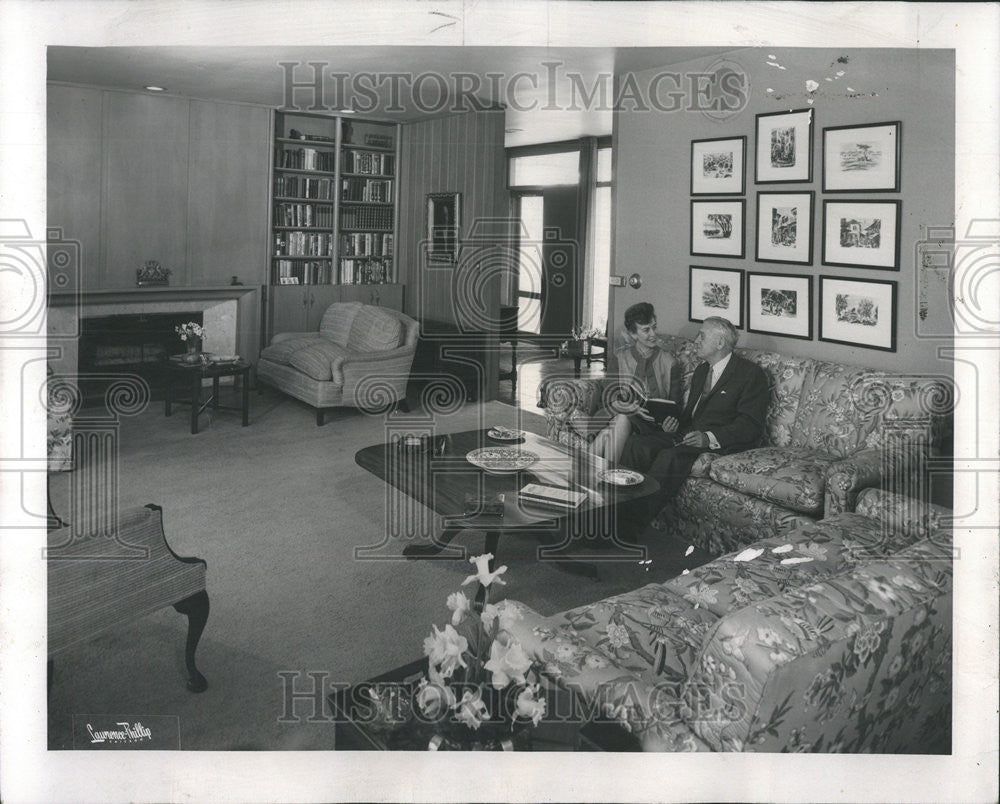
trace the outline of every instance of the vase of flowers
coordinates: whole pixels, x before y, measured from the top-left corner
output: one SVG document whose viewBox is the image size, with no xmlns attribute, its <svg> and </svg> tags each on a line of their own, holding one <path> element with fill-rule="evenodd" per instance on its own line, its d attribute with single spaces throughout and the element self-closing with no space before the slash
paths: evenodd
<svg viewBox="0 0 1000 804">
<path fill-rule="evenodd" d="M 462 582 L 464 586 L 478 581 L 481 591 L 474 603 L 462 590 L 448 595 L 447 606 L 452 612 L 451 620 L 442 630 L 433 624 L 431 634 L 424 641 L 424 652 L 428 658 L 428 671 L 417 687 L 414 703 L 423 720 L 430 725 L 431 738 L 427 747 L 433 750 L 513 750 L 530 742 L 530 728 L 537 725 L 546 712 L 546 702 L 540 691 L 540 667 L 525 652 L 509 630 L 511 623 L 523 617 L 518 607 L 504 600 L 494 605 L 489 602 L 491 586 L 506 583 L 500 576 L 507 571 L 506 565 L 491 571 L 489 564 L 493 557 L 489 553 L 470 559 L 477 571 Z"/>
<path fill-rule="evenodd" d="M 182 360 L 187 363 L 195 363 L 200 362 L 201 357 L 200 352 L 201 343 L 204 336 L 204 330 L 201 325 L 195 322 L 188 322 L 188 323 L 176 326 L 175 329 L 186 346 L 186 354 L 182 356 Z"/>
</svg>

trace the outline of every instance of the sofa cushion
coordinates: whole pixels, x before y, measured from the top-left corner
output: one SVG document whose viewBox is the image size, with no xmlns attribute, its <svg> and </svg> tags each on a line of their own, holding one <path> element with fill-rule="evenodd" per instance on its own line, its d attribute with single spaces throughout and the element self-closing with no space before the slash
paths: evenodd
<svg viewBox="0 0 1000 804">
<path fill-rule="evenodd" d="M 339 302 L 331 304 L 324 313 L 318 332 L 341 346 L 346 347 L 353 322 L 358 312 L 364 305 L 360 302 Z"/>
<path fill-rule="evenodd" d="M 835 363 L 815 362 L 805 381 L 793 427 L 791 446 L 824 451 L 842 459 L 862 448 L 876 423 L 876 413 L 859 405 L 859 388 L 865 369 Z"/>
<path fill-rule="evenodd" d="M 320 338 L 314 343 L 303 346 L 292 354 L 289 360 L 289 364 L 314 379 L 320 381 L 333 381 L 343 383 L 343 378 L 340 370 L 340 365 L 348 353 L 346 349 L 324 338 Z"/>
<path fill-rule="evenodd" d="M 718 483 L 805 514 L 816 515 L 822 512 L 824 499 L 826 474 L 829 467 L 836 459 L 829 455 L 806 449 L 765 447 L 717 457 L 709 467 L 709 476 Z"/>
<path fill-rule="evenodd" d="M 317 343 L 322 338 L 318 335 L 308 335 L 280 341 L 264 348 L 260 354 L 261 359 L 269 360 L 282 365 L 290 365 L 291 356 L 299 350 L 311 344 Z"/>
<path fill-rule="evenodd" d="M 765 423 L 765 431 L 763 443 L 766 445 L 784 447 L 791 443 L 793 429 L 801 393 L 805 379 L 814 362 L 812 359 L 792 357 L 777 353 L 746 349 L 738 349 L 736 353 L 757 364 L 765 373 L 769 380 L 770 396 Z"/>
<path fill-rule="evenodd" d="M 374 352 L 391 350 L 399 346 L 402 333 L 401 321 L 389 313 L 376 307 L 363 305 L 357 312 L 351 325 L 347 343 L 347 348 L 357 352 Z"/>
</svg>

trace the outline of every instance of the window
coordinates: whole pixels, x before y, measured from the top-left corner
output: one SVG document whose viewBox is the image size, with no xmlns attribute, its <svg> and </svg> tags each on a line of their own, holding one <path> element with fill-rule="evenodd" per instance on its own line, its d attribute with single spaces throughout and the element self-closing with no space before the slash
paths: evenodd
<svg viewBox="0 0 1000 804">
<path fill-rule="evenodd" d="M 548 186 L 577 184 L 579 180 L 579 150 L 560 153 L 515 156 L 510 159 L 510 188 L 529 186 Z"/>
</svg>

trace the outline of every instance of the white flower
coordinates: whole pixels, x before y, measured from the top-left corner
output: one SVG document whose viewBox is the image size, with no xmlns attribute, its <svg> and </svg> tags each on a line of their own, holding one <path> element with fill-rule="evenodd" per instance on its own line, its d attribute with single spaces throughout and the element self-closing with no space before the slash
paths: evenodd
<svg viewBox="0 0 1000 804">
<path fill-rule="evenodd" d="M 613 623 L 609 623 L 607 630 L 607 634 L 611 647 L 620 648 L 630 644 L 629 632 L 626 626 Z"/>
<path fill-rule="evenodd" d="M 472 729 L 478 729 L 483 721 L 489 717 L 489 713 L 481 697 L 483 692 L 478 688 L 475 693 L 468 691 L 464 693 L 462 700 L 455 705 L 456 715 L 459 721 L 464 723 Z"/>
<path fill-rule="evenodd" d="M 453 626 L 458 626 L 463 620 L 471 608 L 471 602 L 467 596 L 461 592 L 454 592 L 448 596 L 446 603 L 447 607 L 453 611 L 452 619 L 451 621 Z"/>
<path fill-rule="evenodd" d="M 516 709 L 516 715 L 520 717 L 530 718 L 534 726 L 537 726 L 546 711 L 546 700 L 537 698 L 539 685 L 532 685 L 526 686 L 524 690 L 518 694 L 515 705 Z"/>
<path fill-rule="evenodd" d="M 428 678 L 422 679 L 419 685 L 416 701 L 422 713 L 431 718 L 436 718 L 443 714 L 447 709 L 452 708 L 456 705 L 456 699 L 454 693 L 434 666 L 430 665 L 428 671 Z"/>
<path fill-rule="evenodd" d="M 586 656 L 585 661 L 586 666 L 596 669 L 603 668 L 608 666 L 608 660 L 599 654 L 591 653 Z"/>
<path fill-rule="evenodd" d="M 565 662 L 569 662 L 574 660 L 577 654 L 577 649 L 570 645 L 563 644 L 557 647 L 555 651 L 555 655 L 557 660 Z"/>
<path fill-rule="evenodd" d="M 514 621 L 523 620 L 524 616 L 520 609 L 515 605 L 507 601 L 501 601 L 498 605 L 486 604 L 483 608 L 481 619 L 485 628 L 489 630 L 492 626 L 493 621 L 499 617 L 499 630 L 510 630 Z"/>
<path fill-rule="evenodd" d="M 463 586 L 478 580 L 482 586 L 487 587 L 491 585 L 494 581 L 501 584 L 507 584 L 499 576 L 507 571 L 507 566 L 503 565 L 494 571 L 489 571 L 489 563 L 493 558 L 493 554 L 488 553 L 469 559 L 470 563 L 476 564 L 477 573 L 469 576 L 462 582 Z"/>
<path fill-rule="evenodd" d="M 525 674 L 531 666 L 531 661 L 517 641 L 511 641 L 508 646 L 498 639 L 491 644 L 490 651 L 490 658 L 484 667 L 492 673 L 492 683 L 495 688 L 501 689 L 508 685 L 512 679 L 520 683 L 525 683 Z"/>
<path fill-rule="evenodd" d="M 468 667 L 461 655 L 468 649 L 468 642 L 466 638 L 458 634 L 450 624 L 445 626 L 444 631 L 439 630 L 436 625 L 432 625 L 433 633 L 424 640 L 424 652 L 429 658 L 430 664 L 436 667 L 440 666 L 442 677 L 450 677 L 457 666 Z"/>
</svg>

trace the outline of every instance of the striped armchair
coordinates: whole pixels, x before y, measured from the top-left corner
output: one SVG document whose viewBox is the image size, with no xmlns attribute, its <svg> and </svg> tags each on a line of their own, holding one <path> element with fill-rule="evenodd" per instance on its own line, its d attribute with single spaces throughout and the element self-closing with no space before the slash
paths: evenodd
<svg viewBox="0 0 1000 804">
<path fill-rule="evenodd" d="M 208 687 L 207 681 L 195 665 L 195 652 L 209 614 L 209 601 L 206 589 L 206 562 L 202 559 L 177 556 L 167 543 L 162 526 L 162 509 L 154 504 L 120 513 L 117 531 L 105 532 L 99 527 L 81 534 L 72 525 L 49 531 L 46 555 L 48 588 L 47 631 L 50 684 L 54 657 L 63 651 L 123 624 L 131 622 L 167 606 L 172 606 L 189 619 L 185 655 L 189 690 L 200 693 Z"/>
</svg>

